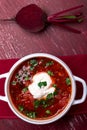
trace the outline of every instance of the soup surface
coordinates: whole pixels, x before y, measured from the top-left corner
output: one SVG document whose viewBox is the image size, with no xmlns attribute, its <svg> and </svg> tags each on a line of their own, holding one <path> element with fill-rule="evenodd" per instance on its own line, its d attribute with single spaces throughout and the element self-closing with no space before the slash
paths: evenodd
<svg viewBox="0 0 87 130">
<path fill-rule="evenodd" d="M 15 71 L 11 79 L 10 85 L 9 90 L 10 88 L 10 93 L 11 99 L 15 107 L 24 115 L 30 118 L 39 119 L 49 118 L 50 117 L 57 113 L 60 113 L 66 106 L 71 96 L 71 81 L 69 76 L 65 68 L 55 61 L 49 58 L 41 57 L 37 57 L 28 60 L 22 63 Z"/>
</svg>

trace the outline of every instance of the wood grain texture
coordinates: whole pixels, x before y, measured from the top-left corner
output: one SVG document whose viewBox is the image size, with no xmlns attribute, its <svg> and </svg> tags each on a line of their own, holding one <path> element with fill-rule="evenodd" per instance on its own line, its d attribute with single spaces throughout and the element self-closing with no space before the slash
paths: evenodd
<svg viewBox="0 0 87 130">
<path fill-rule="evenodd" d="M 51 26 L 47 28 L 44 32 L 38 34 L 34 34 L 30 33 L 25 30 L 24 30 L 18 25 L 14 22 L 0 22 L 0 57 L 1 59 L 6 58 L 19 58 L 23 56 L 31 53 L 40 52 L 45 52 L 50 53 L 56 55 L 66 55 L 79 54 L 87 53 L 87 47 L 86 49 L 87 39 L 87 22 L 86 19 L 83 23 L 74 25 L 70 25 L 82 31 L 82 34 L 76 34 L 68 31 L 58 26 Z M 75 6 L 81 4 L 81 3 L 85 5 L 87 4 L 86 0 L 83 0 L 83 2 L 80 0 L 77 2 L 74 0 L 72 4 L 71 1 L 63 0 L 60 1 L 54 0 L 54 2 L 47 0 L 42 1 L 42 0 L 19 0 L 1 0 L 0 3 L 0 19 L 7 18 L 15 17 L 16 14 L 22 7 L 31 3 L 35 3 L 38 5 L 47 12 L 48 15 L 52 14 L 67 8 Z M 87 15 L 87 8 L 86 6 L 81 10 L 83 10 L 85 15 Z"/>
<path fill-rule="evenodd" d="M 50 53 L 57 56 L 60 55 L 70 55 L 83 54 L 87 54 L 87 0 L 72 0 L 52 0 L 54 1 L 48 0 L 0 0 L 0 19 L 9 18 L 15 17 L 16 13 L 23 7 L 27 5 L 32 3 L 36 3 L 38 5 L 45 11 L 46 11 L 48 15 L 55 13 L 64 9 L 66 9 L 80 4 L 84 4 L 84 8 L 81 10 L 83 11 L 85 16 L 85 20 L 83 23 L 74 25 L 75 24 L 69 25 L 82 31 L 82 33 L 80 34 L 76 34 L 68 31 L 58 26 L 50 26 L 44 31 L 40 33 L 36 34 L 30 33 L 25 30 L 24 30 L 14 22 L 0 22 L 0 59 L 19 58 L 20 58 L 26 55 L 37 52 L 43 52 Z M 0 119 L 0 130 L 20 130 L 18 129 L 25 130 L 31 129 L 33 130 L 42 130 L 47 129 L 52 130 L 56 130 L 52 122 L 51 126 L 50 125 L 40 126 L 33 125 L 33 129 L 32 128 L 32 124 L 29 124 L 19 119 Z M 56 125 L 59 130 L 78 130 L 77 127 L 78 125 L 80 130 L 86 130 L 86 128 L 84 128 L 84 124 L 87 124 L 87 115 L 83 115 L 73 116 L 69 118 L 67 122 L 65 122 L 64 123 L 62 119 L 56 122 Z M 61 128 L 60 127 L 61 122 L 63 124 Z"/>
</svg>

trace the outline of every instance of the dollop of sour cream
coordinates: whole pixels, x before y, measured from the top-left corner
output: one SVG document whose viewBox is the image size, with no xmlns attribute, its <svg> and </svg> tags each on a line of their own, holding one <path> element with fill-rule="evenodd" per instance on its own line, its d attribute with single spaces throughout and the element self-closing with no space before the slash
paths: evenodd
<svg viewBox="0 0 87 130">
<path fill-rule="evenodd" d="M 41 72 L 36 74 L 33 76 L 33 81 L 28 87 L 28 88 L 30 92 L 33 96 L 34 99 L 39 99 L 44 98 L 49 94 L 54 92 L 55 90 L 54 86 L 53 88 L 52 85 L 52 80 L 50 76 L 45 72 Z M 40 85 L 41 83 L 41 87 Z"/>
</svg>

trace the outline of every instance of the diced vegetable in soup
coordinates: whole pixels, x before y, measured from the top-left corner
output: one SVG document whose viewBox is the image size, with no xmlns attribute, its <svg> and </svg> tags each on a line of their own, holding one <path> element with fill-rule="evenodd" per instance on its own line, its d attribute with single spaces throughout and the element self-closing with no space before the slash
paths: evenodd
<svg viewBox="0 0 87 130">
<path fill-rule="evenodd" d="M 43 119 L 48 118 L 52 116 L 57 113 L 60 113 L 66 106 L 69 101 L 71 94 L 71 80 L 67 72 L 63 66 L 62 66 L 57 62 L 49 58 L 41 57 L 37 57 L 28 60 L 22 63 L 15 71 L 11 79 L 10 86 L 10 95 L 13 103 L 20 113 L 30 118 L 39 119 Z"/>
</svg>

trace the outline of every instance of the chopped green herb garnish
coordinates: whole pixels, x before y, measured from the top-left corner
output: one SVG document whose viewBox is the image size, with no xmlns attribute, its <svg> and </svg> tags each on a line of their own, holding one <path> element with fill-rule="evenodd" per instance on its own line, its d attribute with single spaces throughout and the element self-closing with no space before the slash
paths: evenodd
<svg viewBox="0 0 87 130">
<path fill-rule="evenodd" d="M 36 113 L 34 112 L 27 112 L 27 114 L 26 115 L 30 118 L 36 118 Z"/>
<path fill-rule="evenodd" d="M 17 73 L 15 76 L 15 78 L 19 78 L 19 74 Z"/>
<path fill-rule="evenodd" d="M 39 65 L 38 64 L 37 60 L 33 59 L 29 61 L 31 62 L 29 63 L 33 66 Z"/>
<path fill-rule="evenodd" d="M 16 81 L 12 81 L 11 83 L 12 85 L 16 85 Z"/>
<path fill-rule="evenodd" d="M 34 70 L 35 67 L 34 66 L 30 66 L 30 68 L 29 68 L 31 71 Z"/>
<path fill-rule="evenodd" d="M 71 85 L 71 81 L 70 78 L 66 78 L 66 83 L 68 86 Z"/>
<path fill-rule="evenodd" d="M 54 75 L 52 71 L 47 71 L 47 73 L 51 76 L 53 76 Z"/>
<path fill-rule="evenodd" d="M 41 104 L 44 105 L 46 104 L 46 101 L 45 100 L 41 100 Z"/>
<path fill-rule="evenodd" d="M 56 90 L 53 94 L 54 96 L 58 94 L 58 92 Z"/>
<path fill-rule="evenodd" d="M 34 103 L 34 107 L 37 108 L 39 107 L 40 103 L 40 101 L 39 100 L 35 100 Z"/>
<path fill-rule="evenodd" d="M 57 87 L 57 84 L 55 84 L 51 85 L 55 88 Z"/>
<path fill-rule="evenodd" d="M 27 75 L 25 78 L 26 81 L 29 80 L 29 76 Z"/>
<path fill-rule="evenodd" d="M 50 66 L 54 64 L 53 61 L 50 61 L 46 63 L 46 67 Z"/>
<path fill-rule="evenodd" d="M 31 64 L 30 69 L 31 71 L 34 70 L 35 66 L 39 65 L 38 64 L 38 61 L 34 59 L 30 60 L 30 66 Z"/>
<path fill-rule="evenodd" d="M 43 107 L 45 108 L 49 106 L 49 104 L 44 104 Z"/>
<path fill-rule="evenodd" d="M 41 82 L 39 82 L 38 85 L 41 89 L 42 86 L 45 86 L 43 87 L 47 86 L 47 82 L 45 81 Z"/>
<path fill-rule="evenodd" d="M 46 114 L 51 114 L 51 111 L 50 110 L 46 110 Z"/>
<path fill-rule="evenodd" d="M 18 106 L 19 111 L 21 111 L 21 113 L 24 109 L 25 108 L 21 105 Z"/>
<path fill-rule="evenodd" d="M 26 87 L 21 90 L 25 93 L 27 90 L 28 92 L 28 87 Z"/>
<path fill-rule="evenodd" d="M 35 100 L 34 103 L 34 107 L 37 108 L 41 105 L 41 106 L 45 108 L 49 106 L 49 104 L 45 101 L 47 100 Z"/>
<path fill-rule="evenodd" d="M 44 108 L 48 107 L 49 104 L 45 101 L 47 100 L 41 100 L 40 103 Z"/>
<path fill-rule="evenodd" d="M 52 93 L 51 93 L 47 95 L 46 99 L 48 100 L 54 98 L 54 94 Z"/>
</svg>

